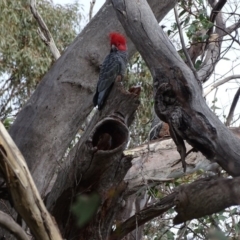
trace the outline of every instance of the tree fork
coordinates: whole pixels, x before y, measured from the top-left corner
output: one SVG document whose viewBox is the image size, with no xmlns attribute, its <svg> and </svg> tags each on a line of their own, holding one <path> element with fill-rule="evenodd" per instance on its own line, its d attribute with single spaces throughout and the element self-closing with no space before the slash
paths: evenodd
<svg viewBox="0 0 240 240">
<path fill-rule="evenodd" d="M 73 42 L 53 65 L 43 78 L 34 93 L 18 115 L 10 130 L 10 134 L 21 151 L 25 158 L 37 187 L 42 197 L 45 197 L 49 184 L 58 165 L 70 143 L 92 109 L 92 102 L 93 92 L 97 82 L 99 71 L 99 64 L 109 50 L 109 45 L 107 40 L 109 32 L 114 31 L 124 32 L 114 12 L 110 0 L 106 2 L 96 15 Z M 163 1 L 160 5 L 158 0 L 149 0 L 149 3 L 153 9 L 159 22 L 174 5 L 176 0 Z M 128 38 L 128 52 L 130 57 L 136 52 L 136 48 Z M 111 114 L 108 111 L 107 115 Z"/>
<path fill-rule="evenodd" d="M 155 92 L 159 91 L 155 96 L 155 109 L 160 118 L 164 121 L 168 122 L 178 138 L 186 140 L 213 161 L 215 161 L 232 176 L 240 176 L 240 141 L 226 128 L 209 108 L 202 96 L 202 91 L 195 78 L 193 73 L 180 57 L 159 25 L 154 16 L 148 4 L 145 0 L 134 1 L 112 0 L 117 15 L 125 30 L 146 62 L 153 76 Z M 165 86 L 168 90 L 166 91 L 160 90 Z M 159 105 L 160 101 L 163 105 Z"/>
</svg>

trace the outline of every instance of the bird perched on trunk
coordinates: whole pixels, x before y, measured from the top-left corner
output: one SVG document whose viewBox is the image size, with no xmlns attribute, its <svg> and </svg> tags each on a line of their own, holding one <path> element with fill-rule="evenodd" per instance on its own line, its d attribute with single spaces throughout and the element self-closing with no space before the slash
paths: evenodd
<svg viewBox="0 0 240 240">
<path fill-rule="evenodd" d="M 108 96 L 115 81 L 122 81 L 123 77 L 125 73 L 127 62 L 127 48 L 126 41 L 125 37 L 118 33 L 114 32 L 113 32 L 109 34 L 110 40 L 111 50 L 109 55 L 107 55 L 102 65 L 99 76 L 96 92 L 93 98 L 93 102 L 94 106 L 98 106 L 98 109 L 101 110 Z"/>
</svg>

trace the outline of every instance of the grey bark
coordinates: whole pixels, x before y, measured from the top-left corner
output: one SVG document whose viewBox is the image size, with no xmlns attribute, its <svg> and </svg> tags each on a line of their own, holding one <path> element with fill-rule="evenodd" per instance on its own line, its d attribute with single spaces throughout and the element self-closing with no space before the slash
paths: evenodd
<svg viewBox="0 0 240 240">
<path fill-rule="evenodd" d="M 89 24 L 55 64 L 47 74 L 30 100 L 19 115 L 10 132 L 26 158 L 40 192 L 44 196 L 57 164 L 65 152 L 70 142 L 92 108 L 92 96 L 96 84 L 99 64 L 108 51 L 107 43 L 107 33 L 114 29 L 123 32 L 108 1 L 97 15 Z M 238 160 L 240 144 L 217 119 L 207 107 L 204 100 L 201 96 L 201 90 L 193 74 L 180 58 L 159 26 L 147 3 L 142 0 L 125 1 L 113 1 L 118 15 L 128 35 L 133 41 L 147 63 L 153 76 L 156 96 L 157 115 L 170 124 L 180 139 L 185 139 L 206 155 L 215 160 L 232 175 L 238 175 L 240 166 Z M 88 188 L 83 183 L 89 184 L 88 180 L 92 178 L 99 181 L 99 185 L 91 190 L 97 190 L 104 199 L 104 188 L 116 187 L 117 196 L 121 199 L 127 186 L 120 184 L 130 166 L 122 161 L 119 154 L 111 166 L 104 164 L 104 168 L 111 170 L 107 173 L 103 172 L 99 178 L 95 178 L 96 170 L 91 164 L 90 151 L 87 147 L 88 140 L 93 143 L 89 138 L 98 121 L 111 114 L 119 106 L 110 104 L 103 112 L 97 113 L 86 131 L 85 135 L 70 155 L 67 165 L 59 175 L 54 189 L 49 196 L 49 207 L 55 215 L 60 223 L 66 215 L 58 216 L 58 212 L 68 195 L 74 186 L 77 192 Z M 98 236 L 92 231 L 99 222 L 94 219 L 90 224 L 90 229 L 85 229 L 86 236 L 104 237 L 108 235 L 115 214 L 112 210 L 108 215 L 106 209 L 112 209 L 116 204 L 119 208 L 118 199 L 106 200 L 106 207 L 97 215 L 101 219 L 107 218 L 100 227 L 102 236 Z M 159 3 L 158 1 L 149 1 L 161 18 L 173 7 L 175 1 L 167 1 Z M 172 196 L 168 196 L 172 202 L 167 202 L 164 206 L 154 209 L 150 209 L 151 214 L 141 222 L 150 220 L 156 214 L 155 209 L 159 214 L 174 205 Z M 129 109 L 122 113 L 127 126 L 131 122 L 134 106 L 131 115 Z M 109 176 L 112 181 L 119 165 L 121 161 L 123 171 L 118 173 L 118 177 L 112 185 L 107 182 Z M 136 50 L 128 38 L 130 57 Z M 79 232 L 69 228 L 68 236 L 72 236 Z M 90 171 L 82 179 L 83 170 Z M 115 98 L 112 94 L 109 98 L 109 104 Z M 76 179 L 80 184 L 76 186 L 72 185 Z M 72 202 L 67 202 L 67 211 Z M 63 179 L 68 180 L 71 176 L 70 182 L 65 183 Z M 81 161 L 85 156 L 87 161 Z M 101 159 L 96 158 L 94 163 Z M 65 222 L 61 228 L 66 227 Z M 109 18 L 113 21 L 105 21 Z M 89 170 L 86 163 L 90 166 Z M 221 149 L 223 145 L 225 149 Z M 231 157 L 228 161 L 227 157 Z M 60 190 L 56 186 L 60 186 Z M 133 222 L 133 218 L 129 220 Z"/>
<path fill-rule="evenodd" d="M 210 178 L 205 178 L 197 180 L 192 183 L 187 185 L 183 185 L 178 188 L 174 189 L 172 193 L 165 197 L 159 200 L 150 206 L 142 210 L 130 218 L 118 225 L 117 229 L 113 231 L 109 239 L 114 240 L 119 240 L 134 229 L 137 221 L 139 227 L 140 226 L 155 217 L 156 217 L 162 214 L 175 205 L 176 206 L 175 210 L 177 211 L 178 215 L 174 219 L 174 224 L 179 224 L 195 218 L 199 218 L 213 213 L 218 212 L 230 206 L 239 205 L 239 194 L 240 194 L 239 190 L 240 176 L 233 179 L 217 178 L 212 177 Z"/>
<path fill-rule="evenodd" d="M 92 20 L 75 40 L 55 63 L 44 77 L 31 98 L 22 109 L 10 130 L 11 135 L 24 156 L 41 195 L 45 195 L 50 181 L 58 165 L 71 141 L 86 118 L 92 109 L 92 99 L 98 77 L 99 65 L 109 51 L 108 34 L 112 31 L 124 32 L 117 18 L 110 2 L 108 0 Z M 160 2 L 156 0 L 148 0 L 159 22 L 174 5 L 175 0 Z M 128 38 L 128 44 L 129 58 L 135 53 L 136 49 Z"/>
<path fill-rule="evenodd" d="M 153 14 L 145 0 L 126 2 L 113 0 L 114 6 L 117 10 L 119 19 L 128 35 L 132 40 L 147 64 L 153 77 L 154 83 L 154 87 L 157 91 L 155 98 L 155 109 L 158 116 L 170 125 L 181 145 L 184 139 L 188 141 L 191 145 L 200 151 L 211 160 L 216 162 L 231 175 L 236 176 L 240 176 L 240 142 L 219 120 L 208 107 L 202 96 L 202 91 L 190 69 L 184 63 L 175 50 L 158 24 Z M 124 16 L 123 12 L 127 12 Z"/>
<path fill-rule="evenodd" d="M 29 237 L 23 229 L 7 214 L 1 211 L 0 212 L 0 226 L 10 232 L 15 236 L 17 240 L 27 240 L 31 239 Z"/>
<path fill-rule="evenodd" d="M 128 142 L 128 127 L 132 122 L 134 114 L 139 104 L 138 95 L 125 91 L 120 83 L 115 83 L 103 110 L 96 113 L 87 127 L 78 144 L 72 149 L 66 162 L 66 167 L 60 171 L 52 190 L 49 195 L 46 202 L 48 208 L 55 218 L 63 235 L 68 238 L 78 235 L 80 239 L 85 239 L 98 238 L 99 233 L 101 233 L 102 238 L 106 239 L 110 232 L 118 209 L 121 204 L 121 198 L 127 186 L 123 180 L 131 165 L 132 156 L 124 155 L 123 152 Z M 98 209 L 98 213 L 87 227 L 79 231 L 74 222 L 74 220 L 70 213 L 71 203 L 75 201 L 76 194 L 85 192 L 89 193 L 94 192 L 98 194 L 101 200 L 101 203 Z M 106 149 L 102 141 L 102 136 L 106 134 L 111 135 L 111 144 L 108 146 L 109 141 L 105 141 Z M 104 117 L 109 113 L 111 113 L 108 117 Z"/>
</svg>

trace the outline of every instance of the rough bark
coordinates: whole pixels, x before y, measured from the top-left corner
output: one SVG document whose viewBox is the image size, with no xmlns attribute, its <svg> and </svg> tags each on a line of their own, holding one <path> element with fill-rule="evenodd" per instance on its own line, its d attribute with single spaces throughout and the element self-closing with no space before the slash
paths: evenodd
<svg viewBox="0 0 240 240">
<path fill-rule="evenodd" d="M 112 31 L 124 32 L 109 1 L 107 1 L 89 24 L 85 27 L 81 33 L 54 64 L 45 76 L 30 99 L 19 114 L 10 130 L 10 133 L 26 160 L 35 182 L 42 196 L 45 195 L 49 183 L 58 165 L 71 141 L 86 118 L 92 109 L 92 99 L 98 77 L 99 65 L 109 51 L 108 34 Z M 175 4 L 176 0 L 164 1 L 160 5 L 158 0 L 148 0 L 159 22 Z M 134 46 L 128 38 L 128 44 L 129 58 L 137 51 Z"/>
<path fill-rule="evenodd" d="M 131 182 L 130 178 L 124 177 L 130 167 L 131 157 L 127 157 L 122 154 L 127 141 L 127 127 L 131 122 L 138 103 L 137 96 L 120 90 L 115 86 L 106 105 L 102 112 L 97 112 L 79 142 L 69 155 L 68 159 L 61 168 L 54 187 L 47 198 L 47 205 L 56 218 L 61 230 L 67 238 L 79 237 L 79 239 L 107 239 L 117 212 L 120 208 L 121 201 L 126 194 L 126 185 L 123 180 Z M 10 131 L 26 158 L 40 192 L 44 196 L 57 164 L 65 152 L 70 142 L 92 108 L 92 94 L 96 84 L 99 64 L 108 50 L 107 35 L 112 30 L 122 31 L 111 6 L 108 1 L 96 16 L 55 64 L 47 74 L 30 100 L 19 115 Z M 239 164 L 240 145 L 238 140 L 222 125 L 208 108 L 202 96 L 201 90 L 193 74 L 181 59 L 159 26 L 147 3 L 143 0 L 124 1 L 113 0 L 117 14 L 126 31 L 147 63 L 154 79 L 156 111 L 161 119 L 169 123 L 174 139 L 178 146 L 182 147 L 184 138 L 197 149 L 201 151 L 208 157 L 216 161 L 231 174 L 235 176 L 239 175 Z M 98 192 L 101 199 L 99 210 L 92 221 L 81 232 L 77 227 L 72 216 L 70 216 L 69 209 L 77 193 L 87 192 Z M 143 210 L 120 225 L 116 232 L 117 238 L 113 234 L 112 239 L 120 239 L 119 234 L 123 236 L 134 229 L 137 220 L 140 225 L 164 212 L 176 204 L 174 200 L 177 195 L 177 201 L 182 202 L 177 191 L 157 204 Z M 150 1 L 161 19 L 176 1 Z M 99 143 L 104 134 L 108 134 L 114 139 L 124 139 L 109 147 Z M 114 132 L 107 132 L 105 125 L 115 126 L 120 131 Z M 128 38 L 130 56 L 134 53 L 135 49 Z M 185 220 L 195 216 L 190 214 L 186 218 L 185 207 L 181 219 Z M 147 181 L 159 181 L 155 175 L 148 177 Z M 132 189 L 139 186 L 140 180 L 133 182 Z M 139 177 L 139 165 L 135 173 Z"/>
<path fill-rule="evenodd" d="M 128 35 L 132 40 L 149 67 L 154 81 L 154 87 L 157 91 L 155 97 L 155 109 L 157 114 L 161 119 L 169 124 L 182 157 L 186 154 L 183 142 L 184 139 L 194 147 L 203 153 L 209 159 L 216 162 L 231 175 L 236 176 L 240 176 L 240 142 L 219 120 L 210 110 L 202 96 L 202 92 L 192 72 L 184 63 L 175 50 L 158 24 L 153 14 L 145 0 L 126 2 L 113 0 L 114 6 L 118 13 L 118 17 Z"/>
<path fill-rule="evenodd" d="M 15 236 L 17 240 L 30 240 L 29 236 L 26 233 L 9 215 L 1 211 L 0 212 L 0 226 L 10 232 Z"/>
<path fill-rule="evenodd" d="M 0 121 L 0 168 L 3 175 L 9 191 L 11 193 L 11 197 L 14 207 L 24 220 L 31 231 L 35 239 L 39 240 L 43 239 L 48 240 L 61 240 L 62 238 L 57 227 L 54 223 L 43 202 L 37 190 L 27 166 L 25 161 L 23 157 L 15 144 L 4 127 Z"/>
<path fill-rule="evenodd" d="M 135 229 L 136 225 L 140 226 L 150 220 L 162 214 L 175 205 L 177 205 L 175 209 L 178 214 L 174 219 L 174 224 L 178 224 L 195 218 L 199 218 L 214 213 L 221 211 L 230 206 L 239 205 L 239 189 L 240 177 L 237 177 L 233 179 L 217 178 L 206 178 L 200 179 L 192 183 L 187 185 L 183 185 L 178 188 L 174 189 L 172 193 L 137 213 L 135 215 L 123 222 L 118 225 L 115 231 L 113 231 L 109 239 L 119 240 L 123 238 L 128 233 Z"/>
<path fill-rule="evenodd" d="M 113 224 L 114 217 L 121 202 L 122 195 L 127 185 L 123 181 L 124 177 L 131 166 L 131 156 L 125 156 L 123 153 L 128 141 L 128 127 L 131 123 L 135 112 L 139 104 L 138 95 L 125 91 L 120 83 L 116 83 L 113 88 L 103 110 L 96 113 L 92 119 L 76 147 L 72 149 L 66 162 L 66 167 L 61 170 L 51 191 L 46 201 L 48 209 L 52 212 L 64 236 L 70 238 L 78 235 L 80 239 L 93 238 L 98 236 L 100 232 L 104 240 L 108 236 Z M 72 203 L 78 193 L 97 192 L 101 200 L 98 212 L 99 212 L 84 230 L 79 231 L 72 217 L 69 212 Z M 104 143 L 102 136 L 109 136 Z M 107 117 L 105 117 L 107 113 L 112 113 Z M 96 233 L 95 229 L 100 229 Z M 108 142 L 111 137 L 111 143 Z M 61 212 L 58 211 L 61 207 Z"/>
<path fill-rule="evenodd" d="M 175 209 L 178 214 L 173 221 L 174 224 L 179 224 L 195 218 L 199 218 L 208 215 L 221 211 L 228 207 L 240 204 L 240 193 L 239 189 L 240 177 L 237 177 L 232 179 L 220 178 L 207 178 L 198 180 L 188 185 L 184 185 L 179 187 L 176 191 L 177 195 L 174 200 L 175 205 L 176 205 Z"/>
</svg>

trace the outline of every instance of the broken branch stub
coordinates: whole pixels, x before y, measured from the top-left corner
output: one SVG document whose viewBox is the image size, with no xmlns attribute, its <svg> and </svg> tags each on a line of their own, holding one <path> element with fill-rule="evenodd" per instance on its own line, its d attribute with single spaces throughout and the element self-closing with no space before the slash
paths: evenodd
<svg viewBox="0 0 240 240">
<path fill-rule="evenodd" d="M 78 235 L 80 239 L 93 238 L 93 230 L 97 227 L 101 228 L 100 232 L 105 240 L 111 230 L 116 210 L 120 205 L 122 196 L 127 186 L 127 185 L 123 180 L 131 165 L 132 156 L 123 156 L 123 152 L 127 145 L 129 138 L 129 131 L 124 121 L 124 117 L 116 113 L 115 113 L 110 116 L 103 119 L 95 126 L 89 136 L 88 140 L 79 147 L 75 161 L 77 162 L 75 166 L 77 170 L 76 172 L 75 179 L 79 179 L 79 182 L 75 180 L 75 194 L 71 187 L 65 190 L 57 200 L 52 212 L 61 229 L 67 229 L 68 232 L 64 232 L 64 237 L 71 238 Z M 97 193 L 100 199 L 100 203 L 97 212 L 86 228 L 79 230 L 73 217 L 66 218 L 72 203 L 76 201 L 76 193 L 83 194 Z M 70 229 L 66 225 L 71 225 Z M 62 211 L 58 212 L 61 207 Z M 98 232 L 96 232 L 96 236 L 98 236 Z"/>
<path fill-rule="evenodd" d="M 123 151 L 128 143 L 129 133 L 128 127 L 134 119 L 134 114 L 139 104 L 139 95 L 126 91 L 121 83 L 115 83 L 102 110 L 95 113 L 79 141 L 70 151 L 61 171 L 59 172 L 55 183 L 46 201 L 47 206 L 49 210 L 54 216 L 63 235 L 68 238 L 74 237 L 78 235 L 80 239 L 94 239 L 93 235 L 98 234 L 96 231 L 100 227 L 103 233 L 102 239 L 105 239 L 110 230 L 109 227 L 113 225 L 113 220 L 118 208 L 121 203 L 121 199 L 126 187 L 125 183 L 123 180 L 131 165 L 132 156 L 124 156 Z M 83 233 L 75 224 L 75 219 L 69 214 L 69 210 L 77 195 L 88 194 L 95 192 L 101 200 L 97 213 L 89 223 Z"/>
</svg>

